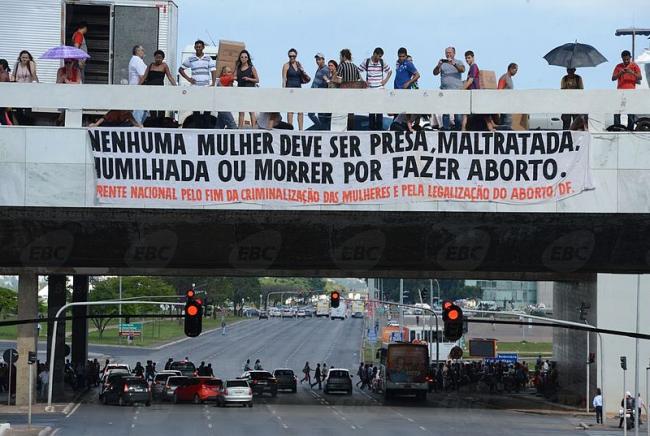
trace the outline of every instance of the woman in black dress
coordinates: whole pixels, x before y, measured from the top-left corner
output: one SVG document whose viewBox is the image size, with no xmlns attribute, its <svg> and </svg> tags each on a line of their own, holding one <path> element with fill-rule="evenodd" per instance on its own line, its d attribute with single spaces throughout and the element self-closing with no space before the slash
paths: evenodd
<svg viewBox="0 0 650 436">
<path fill-rule="evenodd" d="M 253 65 L 249 52 L 246 50 L 242 50 L 239 55 L 236 65 L 236 78 L 238 87 L 255 87 L 259 82 L 259 77 L 255 67 Z M 240 111 L 239 115 L 238 124 L 240 129 L 244 127 L 245 123 L 245 113 Z M 250 116 L 251 128 L 255 128 L 256 124 L 256 117 L 254 112 L 250 112 Z"/>
<path fill-rule="evenodd" d="M 172 86 L 177 86 L 176 82 L 170 70 L 168 65 L 164 62 L 165 54 L 162 50 L 156 50 L 154 53 L 154 62 L 149 65 L 141 79 L 140 84 L 156 86 L 164 86 L 164 78 L 167 77 Z M 164 117 L 165 113 L 164 111 L 151 111 L 151 118 L 159 118 Z"/>
</svg>

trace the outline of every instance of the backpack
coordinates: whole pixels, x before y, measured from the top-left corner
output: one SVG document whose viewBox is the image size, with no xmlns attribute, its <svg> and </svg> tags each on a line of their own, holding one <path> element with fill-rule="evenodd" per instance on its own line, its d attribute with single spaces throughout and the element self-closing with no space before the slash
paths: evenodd
<svg viewBox="0 0 650 436">
<path fill-rule="evenodd" d="M 366 81 L 368 81 L 368 67 L 370 62 L 370 58 L 367 58 L 365 62 Z M 380 62 L 382 73 L 382 80 L 384 76 L 384 62 L 383 58 L 380 58 Z"/>
</svg>

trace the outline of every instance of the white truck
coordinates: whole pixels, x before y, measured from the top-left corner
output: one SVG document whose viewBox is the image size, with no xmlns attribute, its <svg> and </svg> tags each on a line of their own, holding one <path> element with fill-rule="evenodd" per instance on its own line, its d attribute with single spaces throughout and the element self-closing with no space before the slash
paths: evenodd
<svg viewBox="0 0 650 436">
<path fill-rule="evenodd" d="M 55 83 L 57 69 L 63 64 L 59 60 L 38 60 L 46 50 L 63 44 L 72 45 L 71 38 L 79 23 L 86 22 L 89 30 L 85 36 L 90 58 L 86 63 L 84 83 L 97 84 L 128 84 L 128 64 L 132 56 L 132 50 L 135 45 L 142 45 L 145 49 L 145 63 L 153 62 L 153 51 L 160 49 L 166 53 L 166 60 L 172 72 L 177 71 L 177 45 L 178 7 L 173 0 L 21 0 L 20 2 L 0 1 L 0 27 L 8 37 L 0 45 L 0 57 L 8 60 L 12 69 L 21 50 L 28 50 L 37 60 L 39 78 L 41 82 Z"/>
<path fill-rule="evenodd" d="M 328 317 L 330 314 L 330 308 L 329 301 L 325 300 L 320 300 L 317 302 L 316 311 L 316 317 Z"/>
<path fill-rule="evenodd" d="M 338 307 L 336 308 L 330 308 L 330 319 L 332 320 L 336 319 L 345 320 L 347 316 L 347 307 L 345 302 L 341 300 Z"/>
</svg>

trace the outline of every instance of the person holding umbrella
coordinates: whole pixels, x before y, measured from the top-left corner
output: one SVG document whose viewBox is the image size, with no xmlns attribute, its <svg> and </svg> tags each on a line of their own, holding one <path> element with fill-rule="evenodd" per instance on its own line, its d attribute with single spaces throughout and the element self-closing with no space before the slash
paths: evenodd
<svg viewBox="0 0 650 436">
<path fill-rule="evenodd" d="M 561 89 L 565 90 L 572 89 L 584 89 L 582 77 L 576 74 L 576 68 L 567 68 L 567 73 L 561 80 Z M 577 114 L 562 114 L 561 118 L 563 123 L 563 130 L 569 130 L 574 120 L 580 116 Z"/>
</svg>

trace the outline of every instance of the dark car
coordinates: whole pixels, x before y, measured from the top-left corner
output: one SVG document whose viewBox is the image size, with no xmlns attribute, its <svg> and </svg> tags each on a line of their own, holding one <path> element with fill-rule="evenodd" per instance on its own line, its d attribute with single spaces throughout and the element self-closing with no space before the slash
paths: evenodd
<svg viewBox="0 0 650 436">
<path fill-rule="evenodd" d="M 277 390 L 291 390 L 294 394 L 297 390 L 297 378 L 294 373 L 293 369 L 284 368 L 274 369 L 273 375 L 277 381 Z"/>
<path fill-rule="evenodd" d="M 103 377 L 102 383 L 100 387 L 99 399 L 102 400 L 105 391 L 111 387 L 115 383 L 120 379 L 124 377 L 130 377 L 130 374 L 126 373 L 119 372 L 113 373 L 107 375 Z"/>
<path fill-rule="evenodd" d="M 327 394 L 336 391 L 343 391 L 350 395 L 352 394 L 352 382 L 350 373 L 347 369 L 335 368 L 331 368 L 328 372 L 324 388 L 324 392 Z"/>
<path fill-rule="evenodd" d="M 247 381 L 254 394 L 258 394 L 261 395 L 265 393 L 270 393 L 272 397 L 277 397 L 278 385 L 277 379 L 269 372 L 262 370 L 253 370 L 251 371 L 247 371 L 239 378 Z"/>
<path fill-rule="evenodd" d="M 191 361 L 184 360 L 182 361 L 176 361 L 171 363 L 169 369 L 172 370 L 176 370 L 180 371 L 182 375 L 188 377 L 192 377 L 198 375 L 195 366 Z"/>
<path fill-rule="evenodd" d="M 105 390 L 102 396 L 103 404 L 117 404 L 121 406 L 136 403 L 143 403 L 147 406 L 151 406 L 151 393 L 147 382 L 139 377 L 120 377 Z"/>
<path fill-rule="evenodd" d="M 259 319 L 268 319 L 268 312 L 264 310 L 261 310 L 259 313 Z"/>
</svg>

